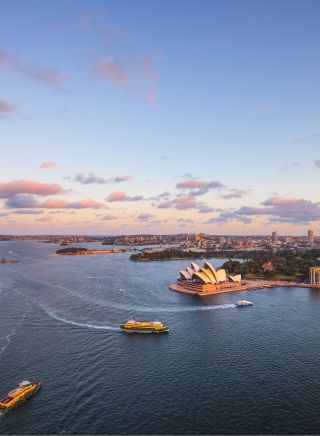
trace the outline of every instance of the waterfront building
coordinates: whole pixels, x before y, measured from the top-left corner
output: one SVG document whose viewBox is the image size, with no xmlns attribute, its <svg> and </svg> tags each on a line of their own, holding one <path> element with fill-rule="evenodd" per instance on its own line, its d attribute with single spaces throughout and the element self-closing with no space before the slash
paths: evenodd
<svg viewBox="0 0 320 436">
<path fill-rule="evenodd" d="M 309 229 L 308 232 L 308 242 L 311 244 L 315 243 L 314 242 L 314 233 L 313 229 Z"/>
<path fill-rule="evenodd" d="M 277 233 L 278 232 L 274 231 L 272 233 L 272 242 L 275 243 L 276 243 L 278 239 Z"/>
<path fill-rule="evenodd" d="M 224 268 L 216 269 L 207 261 L 205 261 L 202 267 L 192 261 L 190 266 L 180 272 L 179 276 L 176 283 L 169 286 L 170 289 L 175 290 L 179 290 L 182 292 L 192 293 L 202 295 L 207 293 L 211 294 L 214 293 L 227 292 L 227 290 L 232 288 L 237 287 L 241 284 L 241 275 L 239 274 L 234 276 L 230 275 L 228 277 Z"/>
<path fill-rule="evenodd" d="M 320 288 L 320 267 L 313 267 L 309 268 L 309 278 L 310 284 L 314 286 L 319 286 Z"/>
</svg>

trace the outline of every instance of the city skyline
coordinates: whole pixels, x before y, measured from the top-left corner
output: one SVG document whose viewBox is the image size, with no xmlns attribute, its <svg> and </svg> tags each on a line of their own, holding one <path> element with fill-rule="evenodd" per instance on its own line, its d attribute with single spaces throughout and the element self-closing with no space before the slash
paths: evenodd
<svg viewBox="0 0 320 436">
<path fill-rule="evenodd" d="M 0 234 L 84 234 L 97 235 L 143 233 L 161 234 L 190 232 L 212 234 L 270 234 L 276 230 L 278 235 L 306 235 L 309 228 L 319 235 L 320 207 L 316 190 L 320 167 L 319 97 L 318 78 L 320 63 L 316 56 L 319 30 L 320 4 L 316 1 L 207 1 L 182 3 L 177 1 L 150 4 L 146 1 L 61 1 L 46 4 L 38 0 L 13 1 L 1 3 L 0 26 L 0 147 L 3 165 L 0 180 Z"/>
</svg>

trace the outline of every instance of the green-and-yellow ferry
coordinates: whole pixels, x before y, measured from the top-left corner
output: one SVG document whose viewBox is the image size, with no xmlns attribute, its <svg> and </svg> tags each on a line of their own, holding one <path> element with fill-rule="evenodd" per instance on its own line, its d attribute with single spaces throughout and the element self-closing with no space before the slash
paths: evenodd
<svg viewBox="0 0 320 436">
<path fill-rule="evenodd" d="M 17 388 L 9 392 L 5 397 L 0 400 L 0 414 L 3 414 L 16 407 L 20 405 L 30 397 L 34 395 L 41 387 L 41 382 L 32 381 L 34 382 L 26 381 L 22 381 Z"/>
<path fill-rule="evenodd" d="M 120 324 L 121 329 L 122 329 L 127 332 L 132 333 L 162 333 L 169 332 L 169 327 L 159 321 L 155 321 L 151 322 L 147 321 L 142 321 L 128 320 L 128 321 L 122 324 Z"/>
</svg>

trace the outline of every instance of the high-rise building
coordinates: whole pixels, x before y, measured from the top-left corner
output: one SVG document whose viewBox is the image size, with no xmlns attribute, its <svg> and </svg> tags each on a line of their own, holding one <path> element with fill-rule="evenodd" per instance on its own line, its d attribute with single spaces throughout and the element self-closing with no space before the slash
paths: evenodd
<svg viewBox="0 0 320 436">
<path fill-rule="evenodd" d="M 278 232 L 274 231 L 272 233 L 272 242 L 276 243 L 278 239 L 277 233 Z"/>
<path fill-rule="evenodd" d="M 311 245 L 314 241 L 314 231 L 311 229 L 309 229 L 308 232 L 308 241 Z"/>
<path fill-rule="evenodd" d="M 319 286 L 320 288 L 320 267 L 310 267 L 309 270 L 309 278 L 310 284 L 314 286 Z"/>
</svg>

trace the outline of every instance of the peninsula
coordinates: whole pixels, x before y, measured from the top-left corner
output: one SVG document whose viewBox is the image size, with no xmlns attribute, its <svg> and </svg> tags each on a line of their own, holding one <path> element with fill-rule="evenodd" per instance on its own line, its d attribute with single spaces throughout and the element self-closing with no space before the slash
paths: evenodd
<svg viewBox="0 0 320 436">
<path fill-rule="evenodd" d="M 85 255 L 106 254 L 118 254 L 122 253 L 131 252 L 135 250 L 133 249 L 128 248 L 124 249 L 89 249 L 82 247 L 68 247 L 56 251 L 56 254 L 61 255 Z"/>
<path fill-rule="evenodd" d="M 306 282 L 290 280 L 279 280 L 251 279 L 242 280 L 241 274 L 231 275 L 223 268 L 216 269 L 206 260 L 202 267 L 194 262 L 188 267 L 180 272 L 176 282 L 169 285 L 169 289 L 178 292 L 200 296 L 204 296 L 223 293 L 250 290 L 254 290 L 275 287 L 291 287 L 320 288 L 320 283 L 318 280 L 320 277 L 320 268 L 315 267 L 309 268 L 310 281 Z"/>
</svg>

